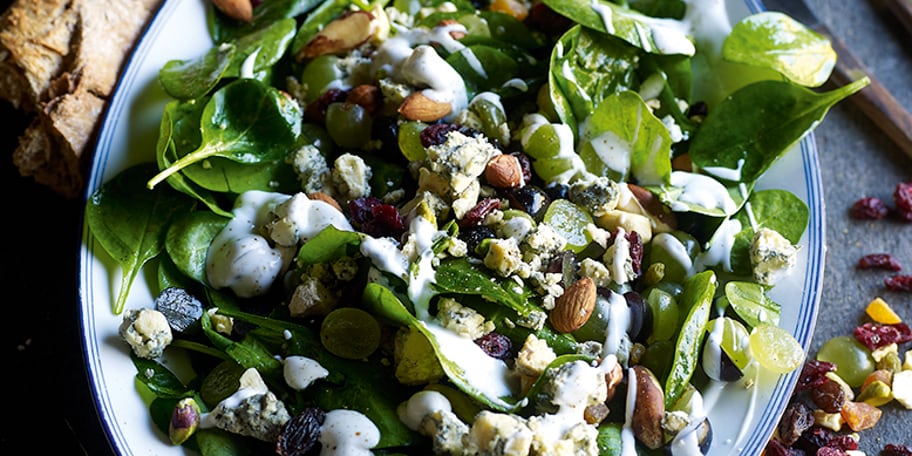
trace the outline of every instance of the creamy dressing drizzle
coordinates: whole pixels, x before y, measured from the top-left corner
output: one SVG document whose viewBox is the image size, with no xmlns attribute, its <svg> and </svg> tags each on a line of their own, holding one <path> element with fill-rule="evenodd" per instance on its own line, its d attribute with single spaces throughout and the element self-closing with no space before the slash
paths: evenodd
<svg viewBox="0 0 912 456">
<path fill-rule="evenodd" d="M 692 276 L 695 272 L 693 261 L 688 254 L 685 246 L 675 237 L 668 233 L 659 233 L 653 237 L 652 243 L 656 246 L 660 246 L 679 263 L 685 268 L 686 276 Z"/>
<path fill-rule="evenodd" d="M 732 181 L 740 181 L 743 166 L 746 160 L 742 158 L 738 160 L 737 167 L 733 169 L 722 167 L 703 167 L 702 169 L 713 176 Z"/>
<path fill-rule="evenodd" d="M 588 176 L 590 175 L 580 157 L 574 149 L 574 135 L 569 125 L 563 124 L 552 124 L 541 114 L 535 113 L 524 115 L 521 142 L 524 148 L 528 145 L 531 138 L 537 129 L 545 125 L 552 125 L 554 131 L 558 138 L 559 146 L 558 154 L 548 159 L 553 160 L 560 160 L 571 164 L 568 170 L 554 177 L 551 182 L 568 184 L 572 178 L 579 176 Z"/>
<path fill-rule="evenodd" d="M 487 355 L 474 341 L 467 337 L 460 335 L 433 322 L 420 322 L 435 337 L 441 352 L 442 356 L 457 366 L 462 370 L 462 376 L 470 384 L 486 396 L 492 399 L 500 398 L 509 396 L 513 393 L 509 382 L 511 375 L 509 368 L 505 362 Z"/>
<path fill-rule="evenodd" d="M 622 348 L 625 348 L 627 335 L 631 322 L 630 310 L 625 298 L 621 294 L 611 291 L 607 299 L 608 317 L 608 324 L 606 338 L 604 343 L 602 352 L 604 356 L 614 355 L 618 355 Z M 626 356 L 622 356 L 621 360 L 626 362 Z"/>
<path fill-rule="evenodd" d="M 731 253 L 735 240 L 735 236 L 742 231 L 742 226 L 740 221 L 736 219 L 727 219 L 717 229 L 710 241 L 706 250 L 698 255 L 696 261 L 695 269 L 701 271 L 710 266 L 721 265 L 725 271 L 732 272 L 731 261 Z"/>
<path fill-rule="evenodd" d="M 325 378 L 329 375 L 329 371 L 322 366 L 319 362 L 310 358 L 295 355 L 286 357 L 283 361 L 283 375 L 286 382 L 289 386 L 297 390 L 304 390 L 317 379 Z"/>
<path fill-rule="evenodd" d="M 733 201 L 726 188 L 719 182 L 711 177 L 703 175 L 681 171 L 672 171 L 671 176 L 671 186 L 681 188 L 682 192 L 676 201 L 672 203 L 671 208 L 676 211 L 688 211 L 688 207 L 683 202 L 708 209 L 720 209 L 727 215 L 731 215 L 737 208 L 737 204 Z"/>
<path fill-rule="evenodd" d="M 344 409 L 336 409 L 326 413 L 318 440 L 321 444 L 320 456 L 372 456 L 370 449 L 380 443 L 380 431 L 372 421 L 360 412 Z"/>
<path fill-rule="evenodd" d="M 633 415 L 636 405 L 637 382 L 635 380 L 636 376 L 633 368 L 628 368 L 627 373 L 628 380 L 627 385 L 626 403 L 625 412 L 625 421 L 622 427 L 621 434 L 622 445 L 621 456 L 637 456 L 636 447 L 636 443 L 632 428 L 632 423 Z"/>
<path fill-rule="evenodd" d="M 442 393 L 432 390 L 423 390 L 413 394 L 406 403 L 405 406 L 398 409 L 398 416 L 403 423 L 413 431 L 417 431 L 424 417 L 438 411 L 452 411 L 452 407 L 450 401 Z"/>
<path fill-rule="evenodd" d="M 641 27 L 636 28 L 639 40 L 644 43 L 653 43 L 656 49 L 665 54 L 675 54 L 692 55 L 696 52 L 694 46 L 687 37 L 691 30 L 690 24 L 686 20 L 680 21 L 646 16 L 631 10 L 628 15 L 650 26 L 649 28 Z M 596 0 L 592 0 L 591 8 L 600 16 L 607 33 L 612 34 L 616 32 L 613 22 L 613 12 L 609 6 Z"/>
</svg>

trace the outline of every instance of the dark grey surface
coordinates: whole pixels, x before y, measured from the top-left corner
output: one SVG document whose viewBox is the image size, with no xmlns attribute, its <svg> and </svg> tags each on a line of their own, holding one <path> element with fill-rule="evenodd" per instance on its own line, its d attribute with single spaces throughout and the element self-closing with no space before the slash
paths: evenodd
<svg viewBox="0 0 912 456">
<path fill-rule="evenodd" d="M 9 157 L 26 122 L 5 104 L 0 104 L 0 149 L 6 152 L 0 161 L 3 168 L 2 183 L 7 204 L 2 252 L 3 313 L 4 407 L 5 424 L 0 432 L 0 454 L 111 454 L 101 427 L 97 422 L 83 369 L 76 282 L 76 257 L 81 221 L 81 202 L 62 200 L 27 178 L 19 177 Z M 861 196 L 878 196 L 890 202 L 896 182 L 912 180 L 912 160 L 901 153 L 847 100 L 833 108 L 816 131 L 827 214 L 827 252 L 823 297 L 811 352 L 812 356 L 823 341 L 835 335 L 848 335 L 863 318 L 863 308 L 878 294 L 892 304 L 905 319 L 912 321 L 912 293 L 886 293 L 882 282 L 887 273 L 855 270 L 855 263 L 864 253 L 891 252 L 905 265 L 904 273 L 912 273 L 912 225 L 890 221 L 860 222 L 848 218 L 848 207 Z M 867 0 L 808 0 L 812 8 L 846 44 L 850 46 L 889 90 L 908 108 L 912 107 L 912 33 L 901 28 L 896 20 L 875 10 Z M 875 428 L 861 433 L 861 449 L 873 456 L 887 443 L 912 444 L 912 413 L 894 404 L 883 407 L 884 416 Z"/>
</svg>

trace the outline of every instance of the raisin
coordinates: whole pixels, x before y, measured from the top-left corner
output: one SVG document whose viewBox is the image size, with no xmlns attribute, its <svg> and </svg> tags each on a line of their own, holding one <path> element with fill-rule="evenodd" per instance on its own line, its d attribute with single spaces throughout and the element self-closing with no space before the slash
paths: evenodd
<svg viewBox="0 0 912 456">
<path fill-rule="evenodd" d="M 767 443 L 765 449 L 764 454 L 768 456 L 789 456 L 793 454 L 793 450 L 790 449 L 785 446 L 776 439 L 772 437 Z"/>
<path fill-rule="evenodd" d="M 825 374 L 836 370 L 835 364 L 829 362 L 816 360 L 810 360 L 804 364 L 796 386 L 796 391 L 801 391 L 815 388 L 829 381 Z"/>
<path fill-rule="evenodd" d="M 430 125 L 421 131 L 420 136 L 421 142 L 424 147 L 429 147 L 442 144 L 446 141 L 450 132 L 457 131 L 467 136 L 475 136 L 475 132 L 467 127 L 449 123 L 438 123 Z"/>
<path fill-rule="evenodd" d="M 527 213 L 537 220 L 540 220 L 551 201 L 546 192 L 535 186 L 530 185 L 511 189 L 505 194 L 508 200 L 511 208 L 519 209 Z"/>
<path fill-rule="evenodd" d="M 387 236 L 399 239 L 405 231 L 404 223 L 397 208 L 374 197 L 365 197 L 361 198 L 357 198 L 349 202 L 349 209 L 353 221 L 361 225 L 362 231 L 372 236 L 379 237 L 383 237 Z"/>
<path fill-rule="evenodd" d="M 790 446 L 796 442 L 803 433 L 814 425 L 814 416 L 810 408 L 800 402 L 792 402 L 786 409 L 780 420 L 779 427 L 779 436 L 783 444 Z"/>
<path fill-rule="evenodd" d="M 877 254 L 870 254 L 862 257 L 858 262 L 857 267 L 860 269 L 880 269 L 898 271 L 902 269 L 902 267 L 896 258 L 889 254 L 883 253 L 879 253 Z"/>
<path fill-rule="evenodd" d="M 529 156 L 522 152 L 517 151 L 509 154 L 516 157 L 520 164 L 523 176 L 523 183 L 527 185 L 531 182 L 533 175 L 532 169 L 531 160 Z"/>
<path fill-rule="evenodd" d="M 644 250 L 642 239 L 636 231 L 631 231 L 626 233 L 625 237 L 629 244 L 629 251 L 633 264 L 634 273 L 638 275 L 641 273 L 641 268 Z"/>
<path fill-rule="evenodd" d="M 850 213 L 851 217 L 862 220 L 869 220 L 882 219 L 889 213 L 889 209 L 884 202 L 884 201 L 876 197 L 865 197 L 858 200 L 851 206 Z"/>
<path fill-rule="evenodd" d="M 556 183 L 553 183 L 544 188 L 544 190 L 549 197 L 553 200 L 560 199 L 569 199 L 569 186 L 565 184 Z"/>
<path fill-rule="evenodd" d="M 477 345 L 483 349 L 485 353 L 494 358 L 504 360 L 512 358 L 512 343 L 509 338 L 501 334 L 493 332 L 491 332 L 479 338 L 474 341 Z"/>
<path fill-rule="evenodd" d="M 492 229 L 483 225 L 472 225 L 459 230 L 457 237 L 462 241 L 466 242 L 468 251 L 473 254 L 477 253 L 477 249 L 483 240 L 496 237 L 496 236 Z"/>
<path fill-rule="evenodd" d="M 305 409 L 299 414 L 290 420 L 284 425 L 276 443 L 276 453 L 282 456 L 302 456 L 308 453 L 315 445 L 318 441 L 322 425 L 325 419 L 325 412 L 318 408 L 311 407 Z"/>
<path fill-rule="evenodd" d="M 330 104 L 337 102 L 344 102 L 347 97 L 348 92 L 340 89 L 332 88 L 322 94 L 318 98 L 307 105 L 304 113 L 307 120 L 318 123 L 324 123 L 327 110 Z"/>
<path fill-rule="evenodd" d="M 815 454 L 819 449 L 824 447 L 832 440 L 836 437 L 835 433 L 824 428 L 815 426 L 804 432 L 798 440 L 794 443 L 794 447 L 803 451 L 808 454 Z"/>
<path fill-rule="evenodd" d="M 856 450 L 858 447 L 858 443 L 852 436 L 848 435 L 837 435 L 832 438 L 826 445 L 827 447 L 836 448 L 845 451 L 852 450 Z"/>
<path fill-rule="evenodd" d="M 496 198 L 484 198 L 476 204 L 473 208 L 468 211 L 458 223 L 461 228 L 474 225 L 479 225 L 487 214 L 496 209 L 500 209 L 500 200 Z"/>
<path fill-rule="evenodd" d="M 839 384 L 833 381 L 828 381 L 810 390 L 810 394 L 813 401 L 816 406 L 828 413 L 839 413 L 846 400 L 845 392 Z"/>
<path fill-rule="evenodd" d="M 855 328 L 853 332 L 854 337 L 872 351 L 885 346 L 895 343 L 900 344 L 905 342 L 912 341 L 912 330 L 906 323 L 888 324 L 878 324 L 869 322 Z"/>
<path fill-rule="evenodd" d="M 909 446 L 897 444 L 887 444 L 879 454 L 879 456 L 912 456 L 912 450 Z"/>
<path fill-rule="evenodd" d="M 896 275 L 886 278 L 884 281 L 886 288 L 892 291 L 912 291 L 912 275 Z"/>
</svg>

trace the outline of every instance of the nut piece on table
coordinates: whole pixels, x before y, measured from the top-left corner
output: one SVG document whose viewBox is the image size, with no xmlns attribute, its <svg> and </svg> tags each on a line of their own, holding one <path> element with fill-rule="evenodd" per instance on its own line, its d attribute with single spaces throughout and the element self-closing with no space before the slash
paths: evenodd
<svg viewBox="0 0 912 456">
<path fill-rule="evenodd" d="M 295 59 L 302 61 L 314 58 L 323 55 L 344 53 L 365 43 L 373 36 L 375 28 L 371 25 L 375 18 L 371 13 L 361 10 L 344 13 L 329 23 L 298 51 Z"/>
<path fill-rule="evenodd" d="M 512 188 L 519 187 L 524 181 L 522 167 L 517 157 L 509 154 L 501 154 L 493 157 L 487 164 L 484 174 L 486 181 L 492 186 L 496 188 Z"/>
<path fill-rule="evenodd" d="M 432 122 L 438 120 L 451 113 L 452 107 L 451 103 L 437 101 L 430 98 L 421 92 L 415 92 L 406 97 L 398 109 L 399 114 L 409 120 L 427 122 Z"/>
<path fill-rule="evenodd" d="M 251 0 L 212 0 L 213 5 L 220 11 L 228 17 L 245 22 L 249 22 L 252 20 L 253 10 Z"/>
<path fill-rule="evenodd" d="M 646 446 L 651 449 L 658 449 L 664 444 L 664 433 L 661 423 L 665 413 L 664 396 L 662 389 L 653 373 L 643 366 L 637 365 L 632 368 L 636 379 L 627 380 L 636 382 L 636 400 L 631 425 L 635 437 Z"/>
<path fill-rule="evenodd" d="M 561 333 L 568 333 L 579 329 L 590 317 L 596 304 L 596 287 L 591 277 L 584 277 L 571 284 L 556 301 L 555 306 L 549 316 L 552 326 Z"/>
</svg>

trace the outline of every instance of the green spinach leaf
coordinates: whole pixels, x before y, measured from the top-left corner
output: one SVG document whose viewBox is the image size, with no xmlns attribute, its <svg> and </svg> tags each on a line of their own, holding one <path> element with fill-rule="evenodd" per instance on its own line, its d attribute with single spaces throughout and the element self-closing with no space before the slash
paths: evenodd
<svg viewBox="0 0 912 456">
<path fill-rule="evenodd" d="M 806 229 L 809 218 L 809 210 L 807 204 L 795 195 L 785 190 L 771 189 L 757 192 L 753 194 L 744 208 L 736 214 L 735 218 L 741 223 L 742 229 L 736 236 L 731 251 L 731 264 L 734 273 L 742 275 L 750 275 L 752 268 L 749 253 L 752 240 L 757 229 L 762 228 L 768 228 L 778 232 L 793 244 L 797 244 Z"/>
<path fill-rule="evenodd" d="M 193 211 L 179 218 L 172 223 L 167 232 L 165 244 L 165 249 L 174 264 L 182 273 L 201 284 L 208 284 L 206 277 L 206 259 L 209 247 L 216 235 L 228 224 L 229 220 L 217 214 L 206 211 Z"/>
</svg>

